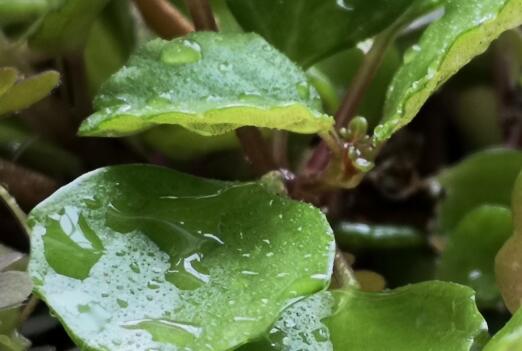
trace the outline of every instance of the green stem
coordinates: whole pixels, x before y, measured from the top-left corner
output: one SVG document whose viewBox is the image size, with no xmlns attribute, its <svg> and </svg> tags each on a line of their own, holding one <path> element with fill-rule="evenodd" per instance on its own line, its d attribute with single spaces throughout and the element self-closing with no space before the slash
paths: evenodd
<svg viewBox="0 0 522 351">
<path fill-rule="evenodd" d="M 17 220 L 27 236 L 28 237 L 30 236 L 30 232 L 27 223 L 27 217 L 24 211 L 20 207 L 13 196 L 10 194 L 4 186 L 0 185 L 0 197 L 6 205 Z"/>
<path fill-rule="evenodd" d="M 359 287 L 359 285 L 356 279 L 353 271 L 349 264 L 346 260 L 342 251 L 336 246 L 336 251 L 334 261 L 333 276 L 339 288 Z"/>
</svg>

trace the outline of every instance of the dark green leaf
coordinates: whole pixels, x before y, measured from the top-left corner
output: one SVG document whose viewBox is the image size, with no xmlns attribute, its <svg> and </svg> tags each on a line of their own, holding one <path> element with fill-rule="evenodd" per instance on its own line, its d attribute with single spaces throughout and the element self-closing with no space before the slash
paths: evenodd
<svg viewBox="0 0 522 351">
<path fill-rule="evenodd" d="M 292 301 L 322 289 L 328 284 L 333 257 L 333 234 L 323 215 L 310 205 L 293 201 L 269 192 L 259 183 L 229 183 L 196 178 L 158 167 L 142 165 L 107 167 L 87 174 L 63 188 L 31 212 L 32 242 L 31 272 L 37 292 L 50 306 L 78 344 L 89 350 L 122 349 L 128 350 L 153 348 L 207 350 L 228 350 L 262 334 L 277 318 L 282 309 Z"/>
<path fill-rule="evenodd" d="M 474 154 L 455 166 L 441 172 L 437 177 L 444 190 L 445 195 L 438 208 L 438 230 L 440 234 L 448 234 L 465 215 L 478 206 L 485 204 L 509 206 L 511 202 L 511 192 L 518 173 L 522 167 L 522 152 L 514 150 L 498 148 L 484 151 Z"/>
<path fill-rule="evenodd" d="M 438 278 L 464 284 L 475 289 L 478 303 L 481 307 L 495 307 L 499 302 L 500 294 L 495 281 L 495 256 L 507 239 L 511 236 L 513 228 L 512 223 L 511 212 L 508 208 L 497 206 L 483 205 L 467 213 L 451 233 L 445 250 L 442 255 L 437 274 Z"/>
<path fill-rule="evenodd" d="M 519 26 L 522 22 L 522 0 L 445 0 L 445 9 L 443 17 L 430 25 L 423 35 L 418 45 L 414 45 L 405 55 L 403 64 L 395 76 L 389 89 L 382 122 L 374 131 L 376 142 L 382 142 L 389 138 L 398 130 L 412 120 L 429 97 L 447 80 L 474 57 L 485 51 L 493 40 L 506 30 Z"/>
<path fill-rule="evenodd" d="M 486 324 L 475 305 L 473 289 L 455 284 L 439 282 L 427 282 L 378 293 L 368 293 L 353 289 L 319 293 L 295 304 L 286 310 L 267 336 L 265 341 L 243 347 L 242 351 L 262 351 L 276 350 L 280 351 L 351 350 L 378 351 L 386 350 L 393 351 L 469 351 L 475 343 L 481 343 L 486 336 Z"/>
<path fill-rule="evenodd" d="M 45 51 L 55 53 L 82 50 L 84 46 L 93 23 L 109 0 L 61 0 L 53 3 L 53 8 L 49 10 L 42 20 L 37 30 L 31 37 L 29 41 L 30 46 Z"/>
<path fill-rule="evenodd" d="M 219 135 L 245 125 L 281 129 L 302 133 L 326 132 L 332 125 L 334 119 L 320 113 L 320 101 L 315 90 L 308 82 L 304 73 L 276 50 L 255 34 L 224 34 L 199 32 L 171 41 L 157 39 L 149 42 L 132 57 L 127 65 L 103 85 L 95 101 L 96 112 L 83 123 L 80 129 L 81 135 L 126 135 L 135 133 L 159 124 L 177 124 L 203 135 Z"/>
<path fill-rule="evenodd" d="M 483 350 L 484 351 L 522 351 L 522 309 L 517 312 L 507 324 L 492 338 Z"/>
<path fill-rule="evenodd" d="M 390 25 L 408 9 L 413 0 L 299 0 L 298 2 L 290 0 L 228 0 L 230 9 L 245 30 L 257 32 L 295 61 L 306 67 L 344 48 L 351 47 L 361 41 L 378 33 Z"/>
<path fill-rule="evenodd" d="M 47 96 L 59 83 L 60 75 L 54 71 L 47 71 L 19 81 L 13 85 L 4 93 L 0 97 L 0 116 L 10 112 L 15 112 L 31 105 Z"/>
</svg>

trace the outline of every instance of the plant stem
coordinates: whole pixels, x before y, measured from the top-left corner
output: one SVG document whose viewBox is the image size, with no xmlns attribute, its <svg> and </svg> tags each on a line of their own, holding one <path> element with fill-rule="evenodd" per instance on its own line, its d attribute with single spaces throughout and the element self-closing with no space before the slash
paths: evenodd
<svg viewBox="0 0 522 351">
<path fill-rule="evenodd" d="M 190 21 L 174 6 L 168 0 L 133 0 L 136 5 L 148 27 L 161 37 L 165 39 L 170 39 L 185 35 L 190 32 L 194 31 L 194 27 Z"/>
<path fill-rule="evenodd" d="M 20 329 L 23 324 L 30 316 L 34 311 L 38 305 L 40 299 L 33 294 L 30 298 L 29 300 L 22 310 L 19 316 L 18 321 L 18 329 L 19 327 Z"/>
<path fill-rule="evenodd" d="M 288 169 L 289 165 L 288 156 L 288 132 L 284 131 L 278 131 L 273 131 L 272 152 L 274 159 L 275 164 L 280 168 Z"/>
<path fill-rule="evenodd" d="M 367 54 L 353 79 L 340 107 L 336 113 L 335 118 L 335 127 L 339 129 L 346 126 L 350 120 L 354 117 L 363 98 L 378 69 L 389 46 L 400 27 L 398 24 L 387 29 L 376 37 L 371 48 Z M 326 143 L 322 141 L 317 147 L 310 158 L 304 171 L 304 176 L 311 176 L 319 174 L 327 165 L 330 159 L 330 151 Z"/>
<path fill-rule="evenodd" d="M 264 174 L 272 170 L 277 169 L 277 166 L 272 157 L 271 153 L 269 152 L 269 148 L 260 132 L 256 127 L 240 127 L 236 130 L 236 134 L 240 142 L 246 156 L 256 170 L 260 174 Z"/>
<path fill-rule="evenodd" d="M 336 251 L 334 261 L 333 276 L 339 288 L 358 287 L 359 285 L 352 270 L 352 269 L 346 260 L 342 251 L 336 246 Z"/>
<path fill-rule="evenodd" d="M 261 174 L 268 172 L 277 168 L 269 148 L 258 129 L 250 126 L 246 126 L 236 129 L 236 135 L 239 140 L 245 154 L 256 170 Z M 209 0 L 184 0 L 191 14 L 196 30 L 201 31 L 219 31 L 210 5 Z"/>
<path fill-rule="evenodd" d="M 0 185 L 0 197 L 7 206 L 20 225 L 23 229 L 27 237 L 29 238 L 30 233 L 29 229 L 27 225 L 27 218 L 25 213 L 20 207 L 13 196 L 10 194 L 4 186 Z"/>
<path fill-rule="evenodd" d="M 212 11 L 210 4 L 208 0 L 184 0 L 189 10 L 195 26 L 196 30 L 201 31 L 219 31 L 214 17 Z"/>
<path fill-rule="evenodd" d="M 82 52 L 75 52 L 69 54 L 63 58 L 62 65 L 62 69 L 67 97 L 72 107 L 72 117 L 74 123 L 78 124 L 92 112 L 91 99 L 88 90 L 88 81 L 84 57 Z"/>
<path fill-rule="evenodd" d="M 1 159 L 0 160 L 0 183 L 4 184 L 12 195 L 14 196 L 23 207 L 31 208 L 50 195 L 57 189 L 58 185 L 55 181 L 42 174 L 20 166 L 14 163 Z"/>
</svg>

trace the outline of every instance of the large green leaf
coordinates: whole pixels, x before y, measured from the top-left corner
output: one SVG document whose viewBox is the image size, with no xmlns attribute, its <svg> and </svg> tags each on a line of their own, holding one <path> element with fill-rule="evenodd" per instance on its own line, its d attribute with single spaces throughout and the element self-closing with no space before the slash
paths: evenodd
<svg viewBox="0 0 522 351">
<path fill-rule="evenodd" d="M 311 65 L 319 60 L 344 48 L 351 47 L 359 42 L 380 32 L 400 17 L 413 1 L 409 0 L 376 0 L 372 1 L 362 0 L 301 0 L 297 1 L 287 0 L 228 0 L 229 7 L 236 18 L 245 30 L 257 32 L 295 61 L 306 67 Z"/>
<path fill-rule="evenodd" d="M 200 179 L 158 167 L 142 165 L 107 167 L 87 174 L 61 189 L 31 212 L 29 222 L 32 229 L 32 254 L 30 268 L 36 291 L 49 305 L 77 343 L 87 350 L 104 350 L 109 349 L 142 350 L 162 347 L 166 350 L 228 350 L 262 334 L 277 318 L 282 309 L 295 300 L 324 288 L 329 282 L 333 257 L 333 237 L 331 229 L 320 211 L 306 204 L 293 201 L 269 192 L 261 183 L 230 183 Z"/>
<path fill-rule="evenodd" d="M 472 155 L 458 164 L 441 172 L 436 178 L 440 183 L 444 190 L 445 195 L 439 204 L 437 221 L 440 234 L 446 234 L 455 228 L 458 222 L 469 212 L 480 205 L 487 204 L 509 206 L 511 202 L 511 192 L 517 175 L 522 168 L 522 152 L 513 150 L 499 148 L 483 151 Z"/>
<path fill-rule="evenodd" d="M 109 0 L 58 0 L 52 2 L 52 7 L 46 14 L 41 21 L 37 29 L 30 38 L 29 43 L 32 47 L 42 50 L 55 53 L 81 50 L 84 46 L 93 23 Z"/>
<path fill-rule="evenodd" d="M 491 42 L 503 32 L 522 24 L 522 0 L 444 0 L 445 7 L 443 17 L 429 26 L 423 34 L 419 43 L 415 45 L 406 53 L 403 64 L 395 76 L 389 89 L 382 123 L 374 131 L 376 142 L 382 142 L 389 138 L 392 134 L 412 120 L 429 97 L 447 80 L 474 57 L 485 51 Z"/>
<path fill-rule="evenodd" d="M 312 133 L 329 130 L 333 122 L 333 118 L 319 113 L 320 101 L 315 90 L 308 82 L 303 72 L 280 53 L 255 34 L 230 33 L 224 34 L 202 32 L 169 41 L 158 39 L 149 42 L 132 57 L 128 64 L 103 85 L 95 101 L 96 113 L 88 118 L 80 127 L 80 135 L 120 136 L 135 133 L 159 124 L 177 124 L 204 135 L 218 135 L 245 125 L 281 129 L 302 133 Z"/>
<path fill-rule="evenodd" d="M 507 324 L 496 334 L 491 339 L 483 350 L 484 351 L 522 351 L 522 309 L 517 312 Z"/>
<path fill-rule="evenodd" d="M 23 79 L 17 74 L 18 82 L 13 81 L 13 70 L 8 68 L 0 71 L 0 80 L 4 81 L 0 83 L 0 116 L 11 112 L 15 112 L 31 105 L 46 97 L 59 83 L 60 75 L 54 71 L 48 71 Z"/>
<path fill-rule="evenodd" d="M 464 284 L 475 289 L 480 307 L 495 307 L 499 302 L 500 294 L 495 281 L 495 256 L 507 239 L 511 236 L 513 228 L 512 224 L 511 211 L 504 207 L 487 205 L 483 205 L 469 212 L 459 223 L 449 236 L 447 245 L 442 255 L 437 274 L 438 278 Z"/>
<path fill-rule="evenodd" d="M 331 350 L 376 351 L 388 350 L 393 351 L 469 351 L 476 344 L 480 344 L 486 336 L 486 324 L 475 305 L 473 289 L 455 284 L 439 282 L 425 282 L 379 293 L 368 293 L 353 289 L 323 292 L 296 303 L 286 310 L 265 339 L 254 344 L 244 346 L 241 351 L 267 351 L 271 350 L 286 351 L 327 351 Z"/>
</svg>

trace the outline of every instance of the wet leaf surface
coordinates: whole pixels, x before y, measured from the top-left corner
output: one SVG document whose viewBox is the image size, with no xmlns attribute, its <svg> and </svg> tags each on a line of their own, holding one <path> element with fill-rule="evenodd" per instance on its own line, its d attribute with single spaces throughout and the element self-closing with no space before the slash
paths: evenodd
<svg viewBox="0 0 522 351">
<path fill-rule="evenodd" d="M 376 351 L 380 350 L 401 351 L 427 351 L 431 350 L 448 351 L 469 351 L 475 343 L 480 344 L 487 335 L 485 322 L 474 303 L 474 294 L 472 289 L 456 284 L 440 282 L 428 282 L 407 286 L 386 292 L 370 293 L 353 289 L 322 292 L 299 302 L 288 308 L 263 341 L 244 346 L 240 351 L 283 350 L 287 351 L 336 350 L 359 350 Z"/>
<path fill-rule="evenodd" d="M 133 134 L 160 124 L 176 124 L 203 135 L 219 135 L 246 125 L 286 130 L 301 133 L 326 132 L 332 125 L 334 119 L 321 113 L 321 103 L 316 90 L 308 83 L 305 73 L 256 34 L 224 34 L 200 32 L 170 41 L 157 39 L 147 43 L 133 55 L 127 65 L 109 79 L 102 87 L 95 101 L 96 112 L 83 123 L 80 129 L 81 135 L 119 136 Z"/>
<path fill-rule="evenodd" d="M 269 192 L 260 183 L 228 183 L 197 178 L 154 166 L 130 165 L 105 168 L 87 174 L 61 189 L 37 207 L 30 216 L 32 231 L 32 253 L 30 269 L 37 292 L 54 311 L 76 342 L 87 350 L 123 349 L 128 350 L 141 350 L 161 347 L 166 350 L 229 350 L 259 336 L 276 320 L 282 309 L 295 300 L 323 289 L 329 282 L 333 257 L 333 237 L 331 229 L 321 213 L 309 205 L 289 200 Z"/>
</svg>

